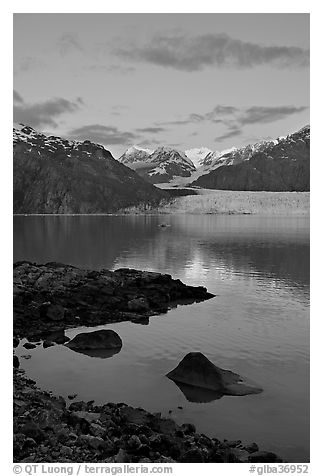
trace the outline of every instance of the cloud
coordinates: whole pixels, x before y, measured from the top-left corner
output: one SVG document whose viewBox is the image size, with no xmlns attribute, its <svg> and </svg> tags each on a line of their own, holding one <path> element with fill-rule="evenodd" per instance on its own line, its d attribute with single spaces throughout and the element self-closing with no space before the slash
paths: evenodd
<svg viewBox="0 0 323 476">
<path fill-rule="evenodd" d="M 137 137 L 134 133 L 121 131 L 117 127 L 111 126 L 106 126 L 98 124 L 93 124 L 91 125 L 83 126 L 79 128 L 74 129 L 69 132 L 69 137 L 76 140 L 90 140 L 94 142 L 109 145 L 113 144 L 126 145 L 134 143 L 136 141 Z"/>
<path fill-rule="evenodd" d="M 154 149 L 159 145 L 163 143 L 159 141 L 154 139 L 153 141 L 148 140 L 144 140 L 137 143 L 138 146 L 141 147 L 145 147 L 150 149 Z"/>
<path fill-rule="evenodd" d="M 217 105 L 212 111 L 202 114 L 192 113 L 184 119 L 180 119 L 166 122 L 162 122 L 158 124 L 165 125 L 182 125 L 194 123 L 199 123 L 205 121 L 211 121 L 217 123 L 227 123 L 229 119 L 221 118 L 224 117 L 229 116 L 239 111 L 238 109 L 232 106 L 222 105 Z"/>
<path fill-rule="evenodd" d="M 297 113 L 302 112 L 308 109 L 307 107 L 303 106 L 298 107 L 292 106 L 265 107 L 259 106 L 256 106 L 249 108 L 239 116 L 238 120 L 241 125 L 244 125 L 258 123 L 268 123 L 276 121 Z"/>
<path fill-rule="evenodd" d="M 242 130 L 238 128 L 236 128 L 231 130 L 215 138 L 215 142 L 221 142 L 226 139 L 230 138 L 235 137 L 242 134 Z"/>
<path fill-rule="evenodd" d="M 213 115 L 223 116 L 230 115 L 238 111 L 238 110 L 236 107 L 224 105 L 218 105 L 213 109 L 212 114 Z"/>
<path fill-rule="evenodd" d="M 299 106 L 299 107 L 290 105 L 284 106 L 254 106 L 247 108 L 238 108 L 226 105 L 218 105 L 210 111 L 203 114 L 190 113 L 186 118 L 177 120 L 158 123 L 161 125 L 177 125 L 194 124 L 204 122 L 210 122 L 216 124 L 222 124 L 230 129 L 234 129 L 245 125 L 259 123 L 268 123 L 277 121 L 294 114 L 302 112 L 309 108 L 305 106 Z"/>
<path fill-rule="evenodd" d="M 305 67 L 309 65 L 309 50 L 291 46 L 267 46 L 235 39 L 224 33 L 219 34 L 206 34 L 193 37 L 188 35 L 156 36 L 146 43 L 141 45 L 131 44 L 120 47 L 114 49 L 113 53 L 118 56 L 129 60 L 143 62 L 190 72 L 197 71 L 209 66 L 225 67 L 248 68 L 263 65 L 269 65 L 279 68 L 286 68 Z"/>
<path fill-rule="evenodd" d="M 193 122 L 194 122 L 189 116 L 187 119 L 179 120 L 167 121 L 163 122 L 159 122 L 158 124 L 163 125 L 184 125 L 189 124 Z"/>
<path fill-rule="evenodd" d="M 135 129 L 139 132 L 141 132 L 148 133 L 157 134 L 161 132 L 163 132 L 166 130 L 162 127 L 147 127 L 145 128 L 141 128 Z"/>
<path fill-rule="evenodd" d="M 308 106 L 295 106 L 291 105 L 279 106 L 253 106 L 245 108 L 239 108 L 229 105 L 216 105 L 211 111 L 200 114 L 192 113 L 181 119 L 165 122 L 158 123 L 158 125 L 181 125 L 207 123 L 216 124 L 222 126 L 226 129 L 223 134 L 218 136 L 215 140 L 220 142 L 226 139 L 238 136 L 242 134 L 244 126 L 255 124 L 271 123 L 299 113 L 307 110 Z"/>
<path fill-rule="evenodd" d="M 28 56 L 21 58 L 19 61 L 15 62 L 14 70 L 14 74 L 22 73 L 32 71 L 36 71 L 42 69 L 44 69 L 46 66 L 45 62 L 35 57 Z"/>
<path fill-rule="evenodd" d="M 47 125 L 54 127 L 58 126 L 57 125 L 55 118 L 67 112 L 73 112 L 79 109 L 83 102 L 81 98 L 77 98 L 75 102 L 70 101 L 63 98 L 55 98 L 42 102 L 30 104 L 25 103 L 22 97 L 14 90 L 14 99 L 13 118 L 14 122 L 22 123 L 33 127 L 37 127 Z"/>
<path fill-rule="evenodd" d="M 136 71 L 136 68 L 131 66 L 117 65 L 91 64 L 89 65 L 84 66 L 84 70 L 94 72 L 105 73 L 109 73 L 114 74 L 112 73 L 127 74 Z"/>
<path fill-rule="evenodd" d="M 67 33 L 63 35 L 58 39 L 57 44 L 58 50 L 61 56 L 65 56 L 71 53 L 76 52 L 83 52 L 83 48 L 75 35 L 68 33 Z"/>
</svg>

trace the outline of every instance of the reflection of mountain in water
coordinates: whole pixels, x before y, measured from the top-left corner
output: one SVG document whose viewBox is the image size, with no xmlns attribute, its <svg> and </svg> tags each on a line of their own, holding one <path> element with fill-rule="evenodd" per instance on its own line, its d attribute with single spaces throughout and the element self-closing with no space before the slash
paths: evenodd
<svg viewBox="0 0 323 476">
<path fill-rule="evenodd" d="M 156 226 L 150 225 L 149 217 L 144 217 L 140 220 L 136 220 L 136 217 L 112 216 L 42 216 L 14 217 L 14 260 L 26 259 L 40 263 L 51 261 L 57 261 L 78 266 L 99 269 L 104 267 L 111 268 L 119 253 L 130 248 L 132 244 L 143 243 L 146 238 L 150 238 L 153 232 L 157 234 L 160 230 Z"/>
<path fill-rule="evenodd" d="M 306 292 L 309 284 L 309 222 L 307 218 L 284 217 L 230 216 L 194 216 L 190 215 L 176 216 L 168 216 L 167 221 L 173 226 L 163 229 L 157 226 L 166 218 L 155 216 L 109 217 L 91 216 L 69 217 L 14 217 L 14 260 L 27 259 L 38 262 L 58 261 L 91 268 L 115 268 L 127 266 L 170 273 L 176 277 L 192 280 L 197 284 L 206 284 L 209 274 L 222 269 L 224 279 L 233 274 L 242 274 L 251 278 L 264 276 L 272 281 L 274 287 L 277 280 L 283 282 L 285 286 Z"/>
</svg>

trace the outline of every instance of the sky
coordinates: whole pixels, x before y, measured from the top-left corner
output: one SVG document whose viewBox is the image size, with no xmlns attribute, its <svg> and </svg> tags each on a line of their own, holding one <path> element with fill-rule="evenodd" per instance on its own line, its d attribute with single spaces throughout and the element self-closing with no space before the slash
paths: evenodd
<svg viewBox="0 0 323 476">
<path fill-rule="evenodd" d="M 168 146 L 183 150 L 201 146 L 220 151 L 233 146 L 239 147 L 262 140 L 286 135 L 299 129 L 310 122 L 309 19 L 309 14 L 218 14 L 111 14 L 30 14 L 14 14 L 14 121 L 29 125 L 42 132 L 77 140 L 90 140 L 104 145 L 117 158 L 131 145 L 154 149 L 159 146 Z"/>
</svg>

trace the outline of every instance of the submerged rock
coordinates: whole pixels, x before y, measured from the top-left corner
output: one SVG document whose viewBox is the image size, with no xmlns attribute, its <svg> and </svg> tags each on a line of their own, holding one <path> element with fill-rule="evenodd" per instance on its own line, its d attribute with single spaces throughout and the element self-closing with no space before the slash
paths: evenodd
<svg viewBox="0 0 323 476">
<path fill-rule="evenodd" d="M 245 384 L 241 376 L 231 371 L 222 369 L 216 366 L 210 361 L 201 352 L 191 352 L 184 357 L 177 367 L 167 374 L 167 377 L 175 382 L 183 392 L 188 400 L 198 402 L 210 401 L 220 398 L 224 395 L 231 395 L 240 396 L 261 393 L 262 389 L 250 386 Z"/>
<path fill-rule="evenodd" d="M 80 352 L 85 353 L 90 356 L 97 357 L 105 358 L 110 357 L 116 353 L 119 352 L 122 346 L 122 341 L 118 334 L 112 330 L 108 329 L 104 329 L 96 331 L 85 333 L 81 333 L 77 335 L 65 345 L 71 349 Z"/>
</svg>

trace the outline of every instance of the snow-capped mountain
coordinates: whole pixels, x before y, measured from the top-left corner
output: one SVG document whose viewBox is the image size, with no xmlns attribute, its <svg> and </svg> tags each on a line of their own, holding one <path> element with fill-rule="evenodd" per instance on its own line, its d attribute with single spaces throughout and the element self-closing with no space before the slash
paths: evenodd
<svg viewBox="0 0 323 476">
<path fill-rule="evenodd" d="M 142 148 L 134 145 L 126 150 L 122 156 L 119 159 L 120 162 L 128 166 L 137 162 L 139 162 L 146 161 L 151 155 L 154 151 L 155 150 Z"/>
<path fill-rule="evenodd" d="M 119 160 L 124 164 L 131 168 L 148 181 L 155 184 L 160 183 L 168 183 L 177 177 L 187 177 L 189 178 L 196 169 L 193 162 L 187 157 L 185 153 L 170 147 L 159 147 L 149 155 L 150 149 L 143 149 L 133 146 L 122 155 Z"/>
<path fill-rule="evenodd" d="M 233 147 L 218 153 L 209 154 L 204 160 L 202 166 L 206 171 L 214 170 L 219 167 L 224 166 L 235 165 L 251 158 L 254 153 L 260 152 L 272 145 L 274 145 L 279 142 L 276 140 L 269 140 L 267 141 L 261 141 L 257 143 L 248 145 L 244 147 L 240 148 Z"/>
<path fill-rule="evenodd" d="M 310 126 L 306 126 L 298 131 L 285 137 L 281 137 L 275 140 L 264 141 L 225 153 L 217 157 L 206 157 L 205 160 L 210 162 L 200 169 L 198 178 L 193 181 L 192 185 L 208 188 L 236 190 L 269 190 L 276 191 L 309 190 L 310 154 Z M 200 171 L 207 171 L 202 175 Z"/>
<path fill-rule="evenodd" d="M 206 147 L 203 147 L 199 148 L 194 148 L 186 150 L 185 149 L 185 154 L 193 163 L 196 168 L 197 168 L 203 165 L 204 159 L 209 155 L 215 153 L 210 149 Z"/>
<path fill-rule="evenodd" d="M 38 132 L 30 127 L 19 124 L 14 126 L 13 132 L 14 180 L 14 213 L 106 213 L 116 211 L 121 208 L 146 203 L 157 203 L 165 197 L 164 193 L 145 181 L 132 170 L 114 159 L 110 152 L 100 145 L 87 140 L 83 142 L 69 140 L 54 136 L 48 136 Z"/>
</svg>

